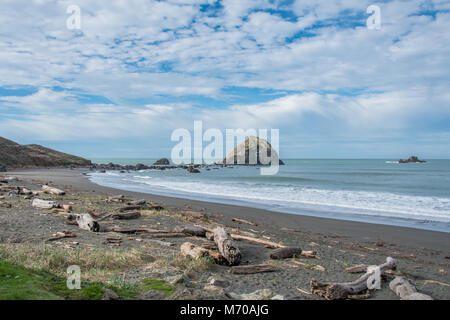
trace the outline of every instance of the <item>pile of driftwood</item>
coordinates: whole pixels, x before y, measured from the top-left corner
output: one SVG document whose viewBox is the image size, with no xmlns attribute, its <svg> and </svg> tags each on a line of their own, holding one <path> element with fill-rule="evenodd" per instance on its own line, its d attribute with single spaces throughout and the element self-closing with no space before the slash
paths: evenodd
<svg viewBox="0 0 450 320">
<path fill-rule="evenodd" d="M 365 272 L 363 275 L 354 281 L 341 283 L 326 282 L 320 282 L 314 279 L 312 279 L 310 283 L 311 287 L 311 293 L 316 294 L 328 300 L 357 299 L 365 299 L 370 297 L 369 289 L 375 289 L 371 286 L 377 281 L 381 282 L 385 272 L 388 270 L 395 270 L 397 266 L 397 261 L 389 256 L 385 263 L 378 266 L 370 267 L 362 265 L 351 268 L 347 268 L 346 272 L 355 273 Z M 404 277 L 395 277 L 395 279 L 391 281 L 389 287 L 393 291 L 403 300 L 433 300 L 430 296 L 424 294 L 418 293 L 416 288 Z"/>
</svg>

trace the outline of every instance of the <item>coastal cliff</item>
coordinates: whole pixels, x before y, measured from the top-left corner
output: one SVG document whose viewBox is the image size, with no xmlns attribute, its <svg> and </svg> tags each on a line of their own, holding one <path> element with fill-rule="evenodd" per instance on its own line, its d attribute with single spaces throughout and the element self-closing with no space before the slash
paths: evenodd
<svg viewBox="0 0 450 320">
<path fill-rule="evenodd" d="M 50 149 L 36 144 L 26 145 L 21 145 L 13 141 L 0 137 L 0 167 L 24 167 L 28 166 L 37 167 L 48 167 L 72 165 L 90 165 L 91 161 L 83 158 Z"/>
</svg>

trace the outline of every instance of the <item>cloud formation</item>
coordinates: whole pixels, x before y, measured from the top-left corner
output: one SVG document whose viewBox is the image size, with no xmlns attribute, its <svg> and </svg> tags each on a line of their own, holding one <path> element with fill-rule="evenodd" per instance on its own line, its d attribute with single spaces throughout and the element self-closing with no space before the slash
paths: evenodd
<svg viewBox="0 0 450 320">
<path fill-rule="evenodd" d="M 279 128 L 285 147 L 297 140 L 324 141 L 322 149 L 300 152 L 290 151 L 290 156 L 334 156 L 340 146 L 351 144 L 356 137 L 383 149 L 382 140 L 390 146 L 404 144 L 408 138 L 431 156 L 450 157 L 450 152 L 442 151 L 450 132 L 450 74 L 450 6 L 448 1 L 395 0 L 376 3 L 381 8 L 381 30 L 370 30 L 366 27 L 367 7 L 374 3 L 365 0 L 315 1 L 250 0 L 106 1 L 11 0 L 0 3 L 0 135 L 19 140 L 68 141 L 91 141 L 129 137 L 144 139 L 151 137 L 167 143 L 154 145 L 162 150 L 170 147 L 170 131 L 180 127 L 191 128 L 194 120 L 204 120 L 207 126 L 222 128 Z M 81 8 L 81 30 L 70 30 L 66 28 L 67 6 L 75 4 Z M 348 156 L 366 156 L 363 149 Z M 430 137 L 437 151 L 430 153 Z"/>
</svg>

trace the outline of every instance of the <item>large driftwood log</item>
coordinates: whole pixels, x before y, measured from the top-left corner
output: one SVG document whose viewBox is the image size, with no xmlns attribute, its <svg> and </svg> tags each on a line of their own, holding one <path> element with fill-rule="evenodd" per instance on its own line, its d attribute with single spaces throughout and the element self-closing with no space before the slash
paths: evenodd
<svg viewBox="0 0 450 320">
<path fill-rule="evenodd" d="M 390 282 L 389 286 L 392 291 L 402 299 L 400 300 L 433 300 L 433 298 L 425 294 L 419 293 L 414 285 L 413 285 L 404 277 L 400 277 L 398 275 L 395 279 Z"/>
<path fill-rule="evenodd" d="M 34 199 L 32 202 L 32 206 L 36 208 L 45 209 L 51 209 L 57 207 L 57 203 L 54 201 L 49 201 L 38 199 Z"/>
<path fill-rule="evenodd" d="M 224 228 L 220 227 L 216 227 L 213 231 L 214 235 L 214 240 L 218 248 L 220 253 L 227 261 L 231 265 L 236 265 L 240 263 L 241 258 L 241 254 L 239 248 L 235 245 L 233 240 L 232 240 L 231 236 Z"/>
<path fill-rule="evenodd" d="M 204 228 L 197 226 L 179 226 L 174 229 L 175 232 L 179 232 L 194 236 L 204 237 L 206 233 L 206 231 Z"/>
<path fill-rule="evenodd" d="M 235 234 L 231 234 L 231 238 L 235 240 L 244 240 L 264 245 L 269 248 L 283 248 L 287 246 L 284 246 L 284 245 L 266 240 L 256 238 L 248 236 L 241 235 Z M 212 229 L 205 227 L 203 227 L 199 225 L 199 226 L 203 228 L 207 231 L 206 236 L 208 239 L 213 240 L 214 229 L 213 231 Z"/>
<path fill-rule="evenodd" d="M 231 268 L 230 272 L 233 274 L 251 274 L 269 272 L 273 272 L 278 270 L 277 268 L 271 265 L 266 264 L 263 264 L 259 265 L 255 265 L 239 266 L 235 266 Z"/>
<path fill-rule="evenodd" d="M 47 185 L 43 185 L 42 187 L 42 191 L 45 193 L 57 195 L 64 195 L 65 193 L 65 191 L 52 187 L 51 187 Z"/>
<path fill-rule="evenodd" d="M 127 212 L 123 213 L 113 214 L 112 217 L 114 219 L 122 220 L 126 220 L 137 219 L 141 217 L 141 213 L 139 212 Z"/>
<path fill-rule="evenodd" d="M 310 284 L 312 289 L 311 292 L 318 295 L 330 300 L 346 299 L 350 295 L 355 295 L 368 289 L 368 280 L 370 280 L 375 273 L 375 270 L 371 270 L 356 280 L 352 282 L 342 283 L 322 283 L 314 279 L 312 279 Z M 380 275 L 384 273 L 387 270 L 396 268 L 397 263 L 395 259 L 388 257 L 385 263 L 379 266 L 380 271 Z"/>
<path fill-rule="evenodd" d="M 270 257 L 272 259 L 282 259 L 291 258 L 295 255 L 296 256 L 300 256 L 302 252 L 301 248 L 295 247 L 283 247 L 285 248 L 280 248 L 276 249 L 271 252 Z"/>
<path fill-rule="evenodd" d="M 95 220 L 93 218 L 90 214 L 76 214 L 75 217 L 77 223 L 80 229 L 81 229 L 94 232 L 98 232 L 102 231 L 99 223 Z"/>
<path fill-rule="evenodd" d="M 224 257 L 222 256 L 218 253 L 201 247 L 189 242 L 185 242 L 180 246 L 181 254 L 186 257 L 188 257 L 192 259 L 198 259 L 202 257 L 209 256 L 213 257 L 216 263 L 223 264 L 225 261 Z"/>
</svg>

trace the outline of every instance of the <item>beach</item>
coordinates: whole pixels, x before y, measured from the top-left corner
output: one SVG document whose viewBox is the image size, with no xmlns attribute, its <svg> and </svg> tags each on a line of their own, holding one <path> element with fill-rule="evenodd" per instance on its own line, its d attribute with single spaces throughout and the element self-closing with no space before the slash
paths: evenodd
<svg viewBox="0 0 450 320">
<path fill-rule="evenodd" d="M 164 213 L 144 215 L 139 219 L 126 221 L 105 221 L 110 224 L 131 227 L 149 227 L 168 230 L 183 224 L 202 224 L 206 227 L 221 226 L 233 232 L 291 246 L 301 247 L 304 251 L 315 251 L 318 259 L 289 259 L 281 261 L 270 261 L 269 256 L 271 249 L 243 240 L 236 242 L 242 253 L 242 265 L 272 263 L 280 269 L 275 272 L 247 275 L 234 275 L 229 272 L 229 267 L 219 266 L 199 272 L 192 270 L 186 274 L 189 284 L 176 284 L 174 299 L 183 292 L 193 299 L 227 299 L 222 291 L 209 291 L 205 289 L 211 277 L 219 277 L 229 284 L 222 290 L 236 294 L 249 294 L 258 290 L 266 289 L 286 299 L 320 299 L 315 295 L 309 294 L 311 280 L 338 282 L 355 280 L 359 275 L 347 273 L 345 269 L 359 264 L 376 265 L 383 264 L 388 256 L 398 260 L 397 274 L 405 276 L 416 285 L 418 291 L 429 295 L 436 299 L 450 299 L 450 267 L 450 233 L 386 225 L 315 217 L 298 214 L 289 214 L 248 207 L 208 202 L 119 190 L 94 184 L 83 173 L 87 169 L 29 169 L 10 172 L 6 175 L 18 177 L 17 185 L 23 185 L 33 190 L 38 186 L 45 183 L 63 189 L 68 193 L 58 201 L 73 203 L 73 212 L 77 213 L 118 211 L 119 204 L 105 204 L 104 200 L 109 196 L 120 195 L 133 200 L 145 199 L 164 208 Z M 66 217 L 51 213 L 33 214 L 40 211 L 30 206 L 30 200 L 17 197 L 3 199 L 12 204 L 12 208 L 0 207 L 0 227 L 2 244 L 38 244 L 57 231 L 68 230 L 77 234 L 76 238 L 63 239 L 52 245 L 72 247 L 92 247 L 114 249 L 105 239 L 107 235 L 79 230 L 77 226 L 65 225 Z M 122 237 L 119 244 L 122 249 L 145 247 L 153 256 L 179 255 L 179 247 L 185 240 L 201 245 L 206 240 L 194 238 L 189 239 L 179 238 L 163 239 L 175 245 L 168 247 L 136 240 L 138 236 Z M 118 272 L 128 281 L 138 281 L 150 273 L 152 277 L 164 279 L 165 273 L 175 276 L 184 270 L 177 267 L 157 271 L 145 265 Z M 388 282 L 383 281 L 381 290 L 371 291 L 370 299 L 399 299 L 388 287 Z M 178 213 L 184 211 L 199 212 L 206 219 L 198 219 Z M 146 298 L 162 298 L 151 294 Z M 243 223 L 235 220 L 244 220 L 252 223 Z M 77 245 L 70 244 L 75 240 Z"/>
</svg>

